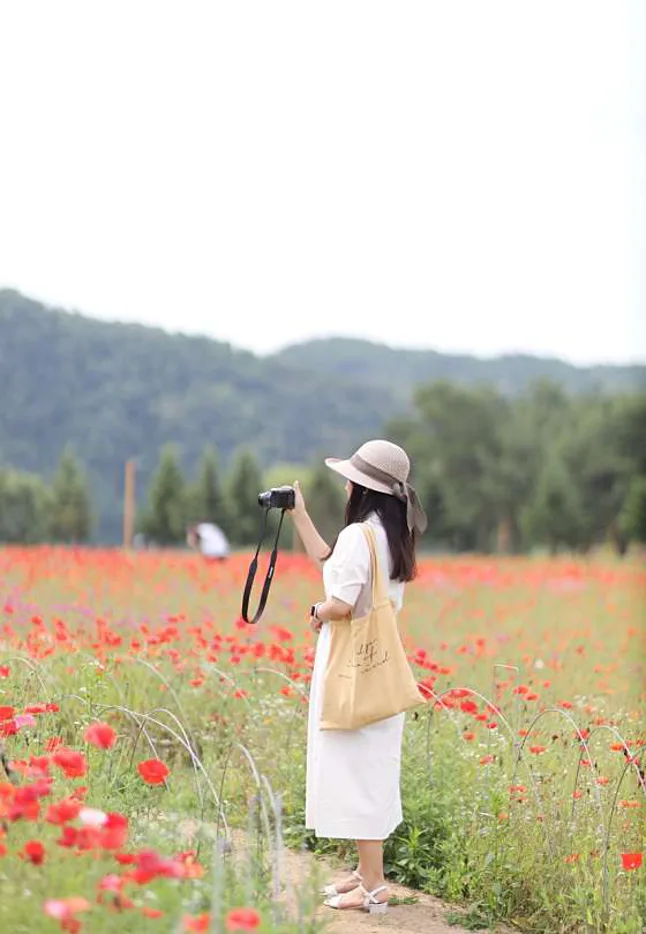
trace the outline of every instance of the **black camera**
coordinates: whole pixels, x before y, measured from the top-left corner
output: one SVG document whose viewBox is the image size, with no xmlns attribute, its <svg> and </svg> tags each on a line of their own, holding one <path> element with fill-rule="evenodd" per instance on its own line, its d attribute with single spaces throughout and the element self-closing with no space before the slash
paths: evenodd
<svg viewBox="0 0 646 934">
<path fill-rule="evenodd" d="M 291 486 L 281 486 L 283 487 L 273 488 L 267 491 L 260 493 L 258 497 L 258 502 L 260 506 L 266 509 L 274 508 L 284 510 L 294 509 L 295 503 L 295 489 Z"/>
<path fill-rule="evenodd" d="M 268 597 L 274 574 L 277 559 L 279 538 L 286 511 L 295 508 L 295 488 L 290 486 L 283 486 L 265 491 L 258 495 L 258 503 L 263 508 L 261 529 L 258 543 L 255 554 L 250 564 L 243 594 L 241 613 L 243 620 L 247 623 L 257 623 L 263 613 Z M 257 610 L 253 617 L 249 617 L 249 603 L 254 580 L 257 570 L 259 553 L 263 543 L 269 520 L 269 512 L 271 508 L 280 510 L 280 518 Z"/>
</svg>

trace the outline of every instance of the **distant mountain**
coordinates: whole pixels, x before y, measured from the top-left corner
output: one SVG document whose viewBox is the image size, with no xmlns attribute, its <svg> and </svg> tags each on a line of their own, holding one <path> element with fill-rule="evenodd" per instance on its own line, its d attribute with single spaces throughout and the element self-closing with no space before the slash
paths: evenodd
<svg viewBox="0 0 646 934">
<path fill-rule="evenodd" d="M 424 352 L 395 350 L 361 341 L 317 341 L 290 348 L 265 359 L 207 338 L 178 335 L 139 325 L 106 323 L 46 307 L 12 290 L 0 290 L 0 462 L 49 475 L 54 470 L 62 449 L 69 441 L 87 466 L 101 512 L 100 535 L 116 540 L 119 533 L 119 501 L 124 460 L 137 456 L 142 486 L 156 464 L 159 449 L 168 441 L 177 443 L 184 463 L 192 471 L 206 442 L 214 443 L 225 462 L 238 447 L 250 446 L 265 466 L 277 461 L 306 463 L 322 453 L 346 453 L 368 437 L 380 433 L 387 419 L 409 408 L 413 386 L 440 377 L 466 382 L 485 380 L 512 394 L 538 376 L 556 380 L 575 392 L 595 388 L 615 390 L 646 386 L 646 367 L 596 367 L 582 370 L 557 361 L 510 357 L 487 361 Z"/>
<path fill-rule="evenodd" d="M 548 380 L 562 385 L 568 392 L 581 393 L 596 390 L 610 392 L 630 391 L 646 387 L 646 366 L 624 366 L 602 365 L 587 367 L 577 367 L 557 359 L 543 358 L 526 355 L 507 355 L 485 360 L 471 356 L 444 354 L 429 350 L 395 349 L 361 340 L 334 338 L 313 341 L 288 347 L 274 356 L 274 360 L 305 368 L 312 373 L 326 373 L 331 376 L 358 381 L 367 386 L 384 388 L 385 384 L 399 400 L 409 400 L 415 386 L 440 379 L 464 383 L 487 383 L 506 395 L 516 395 L 538 380 Z"/>
</svg>

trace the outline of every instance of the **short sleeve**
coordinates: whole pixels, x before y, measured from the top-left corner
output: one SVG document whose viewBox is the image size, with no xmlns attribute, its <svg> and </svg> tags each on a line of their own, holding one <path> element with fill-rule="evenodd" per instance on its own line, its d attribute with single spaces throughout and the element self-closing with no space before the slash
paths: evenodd
<svg viewBox="0 0 646 934">
<path fill-rule="evenodd" d="M 328 581 L 327 596 L 336 598 L 349 605 L 354 607 L 364 586 L 370 581 L 370 550 L 365 536 L 359 524 L 354 524 L 346 527 L 340 534 L 333 553 L 327 563 L 326 576 Z"/>
</svg>

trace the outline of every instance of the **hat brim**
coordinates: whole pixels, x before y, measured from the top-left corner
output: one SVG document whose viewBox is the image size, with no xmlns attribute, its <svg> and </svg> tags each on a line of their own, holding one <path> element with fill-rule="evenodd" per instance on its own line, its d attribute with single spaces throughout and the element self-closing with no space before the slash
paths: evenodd
<svg viewBox="0 0 646 934">
<path fill-rule="evenodd" d="M 342 459 L 329 457 L 325 459 L 325 464 L 332 470 L 351 482 L 372 490 L 394 496 L 393 489 L 385 484 L 371 478 L 355 467 L 349 459 Z"/>
</svg>

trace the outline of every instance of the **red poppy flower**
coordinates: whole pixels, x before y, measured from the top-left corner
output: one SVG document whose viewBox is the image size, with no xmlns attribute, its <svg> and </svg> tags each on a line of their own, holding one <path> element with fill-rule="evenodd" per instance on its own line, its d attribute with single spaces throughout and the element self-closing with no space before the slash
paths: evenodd
<svg viewBox="0 0 646 934">
<path fill-rule="evenodd" d="M 98 888 L 100 892 L 120 893 L 125 881 L 122 877 L 116 874 L 108 874 L 101 879 L 98 884 Z"/>
<path fill-rule="evenodd" d="M 184 931 L 193 933 L 201 934 L 201 932 L 208 932 L 210 924 L 210 913 L 205 913 L 198 916 L 184 916 Z"/>
<path fill-rule="evenodd" d="M 138 885 L 144 885 L 158 877 L 169 878 L 182 878 L 185 870 L 179 861 L 163 857 L 150 849 L 139 853 L 136 858 L 137 868 L 130 876 Z"/>
<path fill-rule="evenodd" d="M 36 715 L 53 712 L 59 712 L 60 708 L 59 705 L 50 703 L 40 703 L 38 704 L 30 705 L 25 708 L 24 712 L 28 714 Z"/>
<path fill-rule="evenodd" d="M 643 853 L 639 852 L 637 853 L 625 853 L 621 854 L 623 869 L 628 871 L 637 869 L 641 867 L 643 862 Z"/>
<path fill-rule="evenodd" d="M 33 840 L 26 843 L 22 853 L 23 858 L 35 865 L 41 865 L 45 859 L 45 849 L 42 842 Z"/>
<path fill-rule="evenodd" d="M 255 931 L 260 925 L 261 921 L 261 917 L 255 909 L 247 908 L 238 908 L 230 910 L 225 919 L 225 927 L 228 932 L 246 932 Z"/>
<path fill-rule="evenodd" d="M 529 747 L 530 753 L 537 755 L 544 753 L 546 751 L 546 747 L 542 745 L 533 745 Z"/>
<path fill-rule="evenodd" d="M 124 816 L 117 813 L 108 813 L 106 822 L 101 829 L 100 846 L 106 850 L 117 850 L 121 848 L 126 844 L 128 835 L 128 819 Z"/>
<path fill-rule="evenodd" d="M 157 759 L 151 759 L 139 763 L 137 768 L 141 777 L 147 784 L 154 785 L 163 784 L 170 771 L 166 765 L 161 761 Z"/>
<path fill-rule="evenodd" d="M 50 760 L 48 756 L 38 756 L 30 755 L 29 765 L 32 769 L 45 775 L 48 775 Z"/>
<path fill-rule="evenodd" d="M 3 665 L 4 666 L 0 666 L 0 678 L 8 678 L 10 675 L 10 670 L 9 666 Z"/>
<path fill-rule="evenodd" d="M 175 858 L 183 866 L 183 877 L 188 879 L 191 878 L 195 879 L 200 878 L 204 875 L 204 867 L 196 861 L 196 851 L 186 851 L 178 854 Z"/>
<path fill-rule="evenodd" d="M 44 909 L 46 914 L 60 922 L 61 930 L 75 934 L 81 929 L 80 924 L 75 917 L 77 913 L 91 909 L 90 903 L 84 898 L 74 896 L 65 899 L 57 900 L 52 899 L 45 902 Z"/>
<path fill-rule="evenodd" d="M 161 910 L 153 908 L 146 906 L 144 906 L 141 910 L 143 916 L 150 919 L 158 919 L 164 916 L 164 912 Z"/>
<path fill-rule="evenodd" d="M 122 865 L 134 865 L 137 861 L 137 857 L 135 854 L 119 853 L 115 855 L 115 860 Z"/>
<path fill-rule="evenodd" d="M 98 722 L 90 725 L 86 730 L 84 735 L 85 741 L 99 749 L 107 750 L 111 748 L 116 741 L 117 735 L 115 731 L 109 724 Z"/>
<path fill-rule="evenodd" d="M 67 848 L 75 847 L 78 839 L 78 829 L 66 825 L 62 827 L 61 837 L 56 840 L 57 845 Z"/>
<path fill-rule="evenodd" d="M 67 798 L 57 803 L 51 804 L 48 808 L 45 819 L 48 822 L 55 825 L 63 825 L 76 819 L 82 806 L 80 802 L 71 798 Z"/>
<path fill-rule="evenodd" d="M 8 706 L 0 706 L 0 721 L 5 721 L 12 720 L 14 716 L 15 712 L 15 708 Z"/>
<path fill-rule="evenodd" d="M 68 778 L 73 778 L 85 776 L 87 769 L 87 763 L 84 755 L 77 751 L 65 748 L 58 748 L 54 753 L 52 759 L 54 763 L 61 769 Z"/>
</svg>

